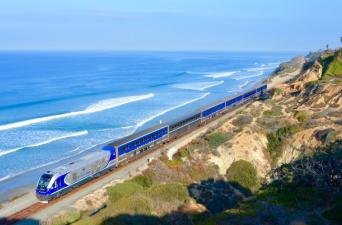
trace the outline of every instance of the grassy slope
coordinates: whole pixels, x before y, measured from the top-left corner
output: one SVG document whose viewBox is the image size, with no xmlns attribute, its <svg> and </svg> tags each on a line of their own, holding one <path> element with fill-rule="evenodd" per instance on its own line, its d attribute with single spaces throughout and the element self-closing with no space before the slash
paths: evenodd
<svg viewBox="0 0 342 225">
<path fill-rule="evenodd" d="M 342 49 L 338 50 L 335 53 L 323 55 L 321 56 L 320 60 L 323 66 L 323 75 L 322 79 L 325 80 L 331 79 L 335 77 L 341 78 L 342 76 Z"/>
</svg>

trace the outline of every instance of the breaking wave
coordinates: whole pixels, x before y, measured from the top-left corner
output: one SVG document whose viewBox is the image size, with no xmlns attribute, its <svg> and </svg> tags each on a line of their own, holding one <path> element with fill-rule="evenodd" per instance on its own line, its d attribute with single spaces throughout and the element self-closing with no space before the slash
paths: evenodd
<svg viewBox="0 0 342 225">
<path fill-rule="evenodd" d="M 8 179 L 12 176 L 8 175 L 4 176 L 6 177 L 1 177 L 0 180 L 0 182 Z"/>
<path fill-rule="evenodd" d="M 211 74 L 205 75 L 205 77 L 214 78 L 219 78 L 232 76 L 234 74 L 239 72 L 241 71 L 231 71 L 229 72 L 224 72 Z"/>
<path fill-rule="evenodd" d="M 240 88 L 241 89 L 242 89 L 247 86 L 250 82 L 248 79 L 247 81 L 246 81 L 238 87 Z"/>
<path fill-rule="evenodd" d="M 45 122 L 58 119 L 70 117 L 82 115 L 94 113 L 106 110 L 126 104 L 133 102 L 142 100 L 150 98 L 154 96 L 154 95 L 155 94 L 151 93 L 149 94 L 136 96 L 132 96 L 115 98 L 108 99 L 100 101 L 92 105 L 81 111 L 72 112 L 49 116 L 36 118 L 17 122 L 1 125 L 0 126 L 0 131 L 5 130 L 28 126 L 31 125 Z"/>
<path fill-rule="evenodd" d="M 67 134 L 59 137 L 55 137 L 44 141 L 29 145 L 28 145 L 21 147 L 5 150 L 0 150 L 0 156 L 1 156 L 16 152 L 23 149 L 28 148 L 36 147 L 51 143 L 56 141 L 73 137 L 81 136 L 89 134 L 87 130 L 84 131 L 76 132 Z M 1 178 L 0 180 L 1 182 Z"/>
<path fill-rule="evenodd" d="M 263 65 L 260 66 L 262 67 L 250 68 L 246 69 L 246 71 L 252 72 L 261 71 L 262 71 L 274 69 L 278 66 L 269 66 L 269 65 L 267 66 L 263 64 Z"/>
<path fill-rule="evenodd" d="M 178 84 L 171 86 L 173 87 L 181 89 L 191 90 L 202 91 L 211 87 L 217 86 L 224 83 L 224 81 L 213 81 L 211 82 L 202 82 L 186 83 Z"/>
</svg>

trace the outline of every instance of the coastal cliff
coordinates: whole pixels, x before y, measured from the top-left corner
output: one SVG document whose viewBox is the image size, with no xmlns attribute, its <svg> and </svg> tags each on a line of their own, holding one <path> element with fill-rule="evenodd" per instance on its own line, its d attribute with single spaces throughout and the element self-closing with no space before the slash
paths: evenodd
<svg viewBox="0 0 342 225">
<path fill-rule="evenodd" d="M 282 65 L 275 71 L 270 80 L 272 89 L 266 95 L 254 102 L 250 102 L 236 110 L 223 122 L 183 147 L 170 159 L 165 155 L 152 161 L 147 169 L 130 180 L 114 185 L 110 185 L 92 195 L 80 200 L 73 206 L 74 210 L 61 213 L 46 224 L 232 224 L 340 224 L 342 220 L 340 213 L 342 209 L 342 157 L 342 49 L 334 51 L 327 51 L 311 54 L 306 57 L 298 57 Z"/>
</svg>

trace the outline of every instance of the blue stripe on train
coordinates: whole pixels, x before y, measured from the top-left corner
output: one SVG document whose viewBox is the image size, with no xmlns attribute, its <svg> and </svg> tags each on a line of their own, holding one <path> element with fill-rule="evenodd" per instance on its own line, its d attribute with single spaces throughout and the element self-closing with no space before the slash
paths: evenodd
<svg viewBox="0 0 342 225">
<path fill-rule="evenodd" d="M 120 156 L 128 153 L 155 141 L 167 135 L 168 133 L 168 127 L 164 127 L 164 128 L 158 130 L 146 135 L 142 136 L 141 137 L 131 141 L 118 147 L 119 155 Z"/>
<path fill-rule="evenodd" d="M 116 157 L 115 147 L 111 146 L 105 146 L 101 149 L 105 151 L 109 151 L 111 155 L 110 156 L 109 162 L 117 158 Z"/>
<path fill-rule="evenodd" d="M 221 103 L 208 109 L 202 112 L 202 117 L 207 117 L 225 108 L 225 103 Z"/>
</svg>

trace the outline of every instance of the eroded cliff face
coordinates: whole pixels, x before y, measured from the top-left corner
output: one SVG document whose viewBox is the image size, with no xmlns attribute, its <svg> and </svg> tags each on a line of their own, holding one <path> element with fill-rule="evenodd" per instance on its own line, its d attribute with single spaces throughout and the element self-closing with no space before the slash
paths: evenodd
<svg viewBox="0 0 342 225">
<path fill-rule="evenodd" d="M 217 150 L 219 154 L 210 156 L 210 161 L 217 165 L 221 174 L 225 174 L 227 170 L 233 162 L 242 159 L 251 162 L 257 170 L 259 176 L 264 178 L 272 167 L 276 167 L 294 160 L 303 155 L 311 152 L 318 148 L 338 139 L 342 139 L 342 84 L 337 84 L 318 82 L 322 75 L 323 66 L 316 60 L 305 70 L 297 76 L 285 83 L 277 85 L 270 98 L 264 101 L 260 101 L 250 104 L 234 118 L 232 118 L 217 129 L 228 132 L 232 130 L 238 130 L 234 137 L 219 147 Z M 295 134 L 285 136 L 279 145 L 279 154 L 273 154 L 268 146 L 269 142 L 267 134 L 272 133 L 276 133 L 279 129 L 291 126 L 296 126 Z M 244 116 L 248 116 L 252 118 L 248 124 L 237 123 L 238 118 Z"/>
</svg>

